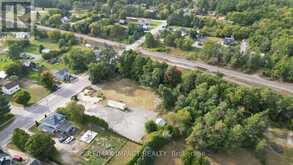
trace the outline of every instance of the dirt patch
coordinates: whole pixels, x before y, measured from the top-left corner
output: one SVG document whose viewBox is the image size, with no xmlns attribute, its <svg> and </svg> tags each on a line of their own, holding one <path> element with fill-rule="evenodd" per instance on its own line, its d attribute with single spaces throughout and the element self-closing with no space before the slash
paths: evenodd
<svg viewBox="0 0 293 165">
<path fill-rule="evenodd" d="M 207 155 L 209 156 L 211 161 L 211 165 L 261 165 L 260 163 L 255 157 L 252 153 L 244 149 L 239 149 L 239 150 L 231 152 L 226 152 L 228 153 L 221 152 L 214 154 Z"/>
<path fill-rule="evenodd" d="M 122 148 L 112 159 L 108 164 L 111 165 L 116 165 L 127 164 L 131 159 L 132 158 L 133 158 L 136 153 L 140 151 L 138 150 L 142 147 L 139 145 L 131 142 L 127 142 Z"/>
<path fill-rule="evenodd" d="M 156 157 L 155 164 L 156 165 L 164 165 L 162 164 L 171 165 L 183 165 L 183 164 L 180 159 L 180 156 L 182 152 L 184 149 L 185 144 L 184 139 L 177 141 L 173 141 L 163 147 L 160 151 L 162 151 L 166 154 Z"/>
<path fill-rule="evenodd" d="M 140 86 L 134 82 L 130 80 L 126 79 L 121 79 L 123 80 L 112 81 L 105 83 L 101 85 L 102 91 L 105 97 L 112 100 L 121 101 L 125 103 L 130 107 L 140 107 L 144 109 L 152 111 L 156 111 L 160 102 L 160 100 L 158 96 L 149 88 L 147 88 Z"/>
</svg>

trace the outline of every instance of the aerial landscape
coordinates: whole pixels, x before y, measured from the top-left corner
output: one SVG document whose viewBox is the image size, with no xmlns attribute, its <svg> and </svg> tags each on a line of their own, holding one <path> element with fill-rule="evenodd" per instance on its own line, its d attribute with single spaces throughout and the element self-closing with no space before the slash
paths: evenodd
<svg viewBox="0 0 293 165">
<path fill-rule="evenodd" d="M 0 0 L 0 161 L 0 165 L 293 165 L 293 0 Z"/>
</svg>

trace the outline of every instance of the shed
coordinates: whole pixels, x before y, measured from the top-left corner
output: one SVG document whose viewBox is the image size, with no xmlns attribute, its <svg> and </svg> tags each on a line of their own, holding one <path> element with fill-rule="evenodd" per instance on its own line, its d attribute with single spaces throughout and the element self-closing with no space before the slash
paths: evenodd
<svg viewBox="0 0 293 165">
<path fill-rule="evenodd" d="M 157 125 L 162 126 L 166 125 L 166 121 L 165 120 L 161 118 L 157 118 L 155 122 Z"/>
</svg>

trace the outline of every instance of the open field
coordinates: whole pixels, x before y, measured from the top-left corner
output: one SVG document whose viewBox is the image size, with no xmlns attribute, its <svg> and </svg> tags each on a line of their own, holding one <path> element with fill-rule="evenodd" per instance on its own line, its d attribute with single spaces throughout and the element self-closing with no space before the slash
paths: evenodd
<svg viewBox="0 0 293 165">
<path fill-rule="evenodd" d="M 38 102 L 40 100 L 48 95 L 49 95 L 50 92 L 47 89 L 40 85 L 29 80 L 26 80 L 21 83 L 21 87 L 25 90 L 30 93 L 31 97 L 29 104 L 31 105 Z"/>
<path fill-rule="evenodd" d="M 141 146 L 137 144 L 131 142 L 127 142 L 121 149 L 118 153 L 118 154 L 115 155 L 108 164 L 109 165 L 116 165 L 127 164 L 128 160 L 129 162 L 133 156 L 140 150 Z"/>
<path fill-rule="evenodd" d="M 115 80 L 105 83 L 101 85 L 102 91 L 106 98 L 112 100 L 121 101 L 125 103 L 129 106 L 132 107 L 139 107 L 147 110 L 154 111 L 156 110 L 159 104 L 159 97 L 149 88 L 147 88 L 140 86 L 134 82 L 130 80 L 126 79 L 121 79 L 123 80 Z"/>
<path fill-rule="evenodd" d="M 0 70 L 4 70 L 8 65 L 9 67 L 9 65 L 14 63 L 15 62 L 11 59 L 5 54 L 0 54 Z"/>
<path fill-rule="evenodd" d="M 183 163 L 181 163 L 180 156 L 181 153 L 184 149 L 184 144 L 185 146 L 184 139 L 181 140 L 175 141 L 173 141 L 164 146 L 160 151 L 162 151 L 166 153 L 166 155 L 164 155 L 156 157 L 155 164 L 156 165 L 164 165 L 162 164 L 171 165 L 183 165 Z"/>
</svg>

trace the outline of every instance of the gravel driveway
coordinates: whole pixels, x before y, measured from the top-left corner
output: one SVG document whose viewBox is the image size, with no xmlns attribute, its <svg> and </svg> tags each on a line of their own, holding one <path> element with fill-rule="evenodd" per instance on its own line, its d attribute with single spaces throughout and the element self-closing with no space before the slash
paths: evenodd
<svg viewBox="0 0 293 165">
<path fill-rule="evenodd" d="M 110 108 L 98 103 L 99 104 L 92 105 L 91 107 L 85 108 L 87 109 L 85 113 L 89 115 L 91 115 L 99 117 L 105 120 L 109 125 L 109 127 L 115 131 L 123 136 L 136 142 L 141 142 L 142 137 L 145 135 L 145 131 L 144 126 L 145 122 L 152 119 L 156 119 L 157 113 L 151 111 L 147 111 L 142 109 L 131 107 L 129 111 L 125 112 L 122 111 L 117 109 Z"/>
</svg>

